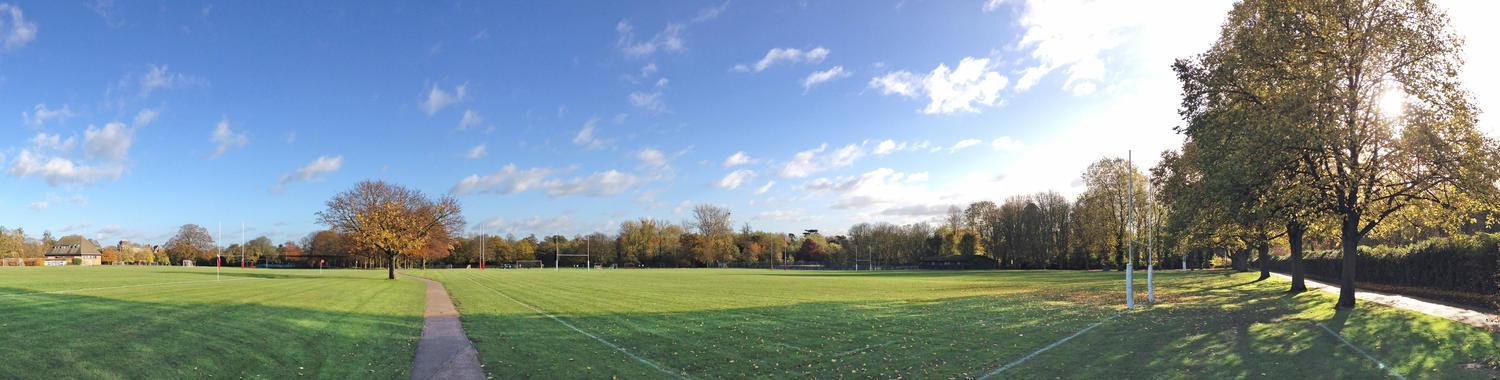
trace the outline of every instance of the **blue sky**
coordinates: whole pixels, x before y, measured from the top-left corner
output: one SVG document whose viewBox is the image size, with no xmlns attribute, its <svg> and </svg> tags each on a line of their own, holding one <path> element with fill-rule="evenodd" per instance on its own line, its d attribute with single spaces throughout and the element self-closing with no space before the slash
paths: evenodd
<svg viewBox="0 0 1500 380">
<path fill-rule="evenodd" d="M 1078 175 L 1091 160 L 1134 152 L 1144 166 L 1175 145 L 1177 91 L 1168 66 L 1172 59 L 1202 51 L 1214 38 L 1228 1 L 1170 0 L 1149 8 L 1129 1 L 951 1 L 583 2 L 340 2 L 0 1 L 0 225 L 101 239 L 161 242 L 184 222 L 239 231 L 290 241 L 318 228 L 313 215 L 329 197 L 363 179 L 385 180 L 461 200 L 471 232 L 538 234 L 614 231 L 621 221 L 645 216 L 680 221 L 691 204 L 710 203 L 731 207 L 737 221 L 770 231 L 841 230 L 858 221 L 928 221 L 949 205 L 1051 189 L 1075 195 Z M 1475 14 L 1494 14 L 1487 3 L 1452 2 L 1456 28 L 1470 37 L 1470 68 L 1496 64 L 1491 30 Z M 1483 108 L 1497 82 L 1492 74 L 1471 70 L 1471 84 Z"/>
</svg>

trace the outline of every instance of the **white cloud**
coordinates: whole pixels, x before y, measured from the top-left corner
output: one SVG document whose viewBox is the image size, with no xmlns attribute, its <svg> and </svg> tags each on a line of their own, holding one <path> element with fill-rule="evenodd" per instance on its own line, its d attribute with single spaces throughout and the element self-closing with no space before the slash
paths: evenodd
<svg viewBox="0 0 1500 380">
<path fill-rule="evenodd" d="M 39 127 L 48 122 L 53 121 L 61 121 L 77 115 L 71 111 L 69 105 L 65 104 L 61 108 L 53 109 L 49 109 L 46 104 L 36 104 L 31 113 L 22 111 L 22 119 L 24 124 L 31 127 Z"/>
<path fill-rule="evenodd" d="M 148 125 L 158 117 L 160 113 L 160 109 L 146 108 L 142 108 L 133 119 L 132 126 L 136 128 L 142 127 Z"/>
<path fill-rule="evenodd" d="M 829 81 L 850 76 L 853 73 L 844 71 L 843 66 L 834 66 L 834 67 L 824 71 L 815 72 L 807 76 L 803 81 L 804 91 L 809 90 L 813 87 Z"/>
<path fill-rule="evenodd" d="M 133 129 L 119 122 L 109 122 L 102 128 L 89 127 L 85 130 L 84 139 L 84 145 L 86 156 L 90 158 L 100 158 L 110 160 L 121 160 L 125 158 L 133 141 Z"/>
<path fill-rule="evenodd" d="M 663 167 L 667 165 L 667 160 L 665 155 L 659 150 L 652 148 L 644 148 L 635 155 L 635 158 L 644 164 L 651 167 Z"/>
<path fill-rule="evenodd" d="M 733 190 L 738 188 L 743 184 L 755 178 L 756 174 L 754 171 L 747 169 L 740 169 L 729 173 L 716 183 L 715 186 L 720 188 Z"/>
<path fill-rule="evenodd" d="M 248 144 L 249 140 L 247 135 L 243 132 L 238 132 L 233 131 L 230 125 L 229 121 L 226 117 L 221 119 L 216 125 L 211 135 L 211 140 L 215 145 L 213 152 L 209 155 L 209 159 L 214 159 L 220 156 L 232 148 L 243 147 Z"/>
<path fill-rule="evenodd" d="M 431 85 L 424 100 L 419 105 L 420 109 L 429 116 L 433 115 L 444 108 L 463 101 L 467 99 L 467 95 L 466 91 L 467 83 L 456 86 L 451 92 L 447 91 L 435 84 Z"/>
<path fill-rule="evenodd" d="M 1062 88 L 1075 95 L 1086 96 L 1112 84 L 1115 79 L 1132 78 L 1128 75 L 1118 75 L 1120 70 L 1142 58 L 1171 64 L 1169 58 L 1179 58 L 1198 53 L 1218 36 L 1219 26 L 1230 7 L 1231 1 L 1168 0 L 1145 7 L 1129 2 L 1106 2 L 1087 0 L 1015 0 L 1016 5 L 1020 10 L 1017 23 L 1024 31 L 1015 48 L 1027 54 L 1034 62 L 1022 70 L 1015 91 L 1027 91 L 1050 73 L 1062 71 L 1066 76 Z M 986 11 L 998 8 L 1003 1 L 991 0 L 985 6 Z M 1169 13 L 1162 13 L 1159 9 L 1174 9 Z M 1149 68 L 1160 70 L 1164 65 Z"/>
<path fill-rule="evenodd" d="M 991 145 L 996 151 L 1015 151 L 1024 148 L 1025 144 L 1021 141 L 1007 136 L 1003 136 L 992 140 Z"/>
<path fill-rule="evenodd" d="M 468 150 L 465 156 L 468 160 L 473 160 L 481 158 L 487 155 L 487 151 L 486 144 L 481 143 Z"/>
<path fill-rule="evenodd" d="M 19 7 L 6 3 L 0 3 L 0 39 L 3 39 L 3 46 L 5 51 L 9 51 L 23 47 L 36 38 L 37 30 L 36 24 L 25 19 L 22 11 Z"/>
<path fill-rule="evenodd" d="M 684 28 L 683 24 L 673 23 L 668 23 L 665 28 L 648 39 L 642 41 L 636 37 L 633 26 L 626 20 L 620 20 L 615 27 L 618 35 L 617 46 L 626 56 L 634 58 L 652 55 L 658 51 L 677 52 L 685 49 L 685 44 L 681 35 Z"/>
<path fill-rule="evenodd" d="M 641 182 L 640 178 L 614 170 L 603 171 L 581 177 L 577 177 L 567 180 L 553 180 L 545 182 L 546 193 L 551 197 L 562 197 L 575 195 L 592 196 L 609 196 L 618 194 Z"/>
<path fill-rule="evenodd" d="M 477 127 L 483 124 L 484 120 L 478 113 L 471 109 L 467 109 L 464 113 L 458 125 L 459 130 L 465 130 L 472 127 Z"/>
<path fill-rule="evenodd" d="M 651 92 L 633 91 L 628 96 L 628 101 L 634 106 L 653 113 L 665 111 L 665 106 L 662 101 L 662 93 L 660 90 Z"/>
<path fill-rule="evenodd" d="M 949 149 L 950 152 L 956 152 L 960 150 L 980 144 L 983 140 L 975 139 L 965 139 L 957 142 L 951 147 Z"/>
<path fill-rule="evenodd" d="M 327 175 L 338 171 L 342 167 L 343 157 L 339 155 L 337 156 L 321 156 L 317 158 L 293 172 L 283 175 L 280 179 L 280 185 L 301 181 L 305 182 L 316 181 L 320 180 Z"/>
<path fill-rule="evenodd" d="M 916 97 L 922 93 L 922 87 L 923 78 L 907 71 L 894 71 L 881 76 L 872 78 L 868 85 L 872 88 L 879 89 L 883 95 L 890 95 L 894 94 L 906 97 Z"/>
<path fill-rule="evenodd" d="M 898 143 L 890 139 L 886 139 L 877 144 L 876 148 L 872 151 L 876 155 L 886 155 L 896 151 L 905 150 L 907 146 L 907 142 L 902 142 Z"/>
<path fill-rule="evenodd" d="M 54 151 L 65 152 L 71 150 L 75 144 L 76 140 L 73 136 L 64 140 L 59 134 L 48 134 L 44 132 L 38 132 L 30 141 L 33 149 L 40 151 Z"/>
<path fill-rule="evenodd" d="M 962 112 L 979 112 L 977 106 L 997 106 L 1001 104 L 1000 93 L 1008 84 L 1008 79 L 995 70 L 989 58 L 964 57 L 957 66 L 951 69 L 945 64 L 940 64 L 928 74 L 920 75 L 905 71 L 892 72 L 871 79 L 868 86 L 878 89 L 885 95 L 895 94 L 914 98 L 925 94 L 930 102 L 921 112 L 928 114 L 950 114 Z"/>
<path fill-rule="evenodd" d="M 999 6 L 1006 0 L 986 0 L 982 7 L 983 11 L 987 12 L 992 11 L 999 8 Z"/>
<path fill-rule="evenodd" d="M 125 171 L 124 166 L 118 163 L 108 162 L 93 165 L 79 164 L 70 159 L 62 157 L 48 157 L 24 148 L 15 158 L 7 172 L 16 178 L 35 177 L 43 178 L 50 186 L 75 185 L 84 185 L 109 180 L 117 180 Z"/>
<path fill-rule="evenodd" d="M 764 194 L 768 192 L 776 183 L 775 181 L 768 181 L 767 183 L 756 190 L 756 194 Z"/>
<path fill-rule="evenodd" d="M 741 165 L 752 164 L 758 161 L 742 151 L 737 151 L 737 152 L 729 156 L 723 161 L 722 166 L 726 168 Z"/>
<path fill-rule="evenodd" d="M 814 64 L 822 62 L 830 52 L 827 49 L 820 46 L 806 51 L 795 48 L 774 48 L 769 50 L 760 60 L 753 64 L 737 64 L 732 69 L 736 71 L 745 72 L 760 72 L 770 67 L 780 63 L 807 63 Z"/>
<path fill-rule="evenodd" d="M 28 204 L 27 207 L 34 210 L 43 210 L 49 208 L 50 206 L 49 202 L 45 201 L 36 201 Z"/>
<path fill-rule="evenodd" d="M 146 73 L 142 75 L 138 83 L 141 97 L 146 97 L 156 90 L 167 89 L 185 88 L 206 85 L 207 81 L 198 77 L 170 71 L 168 65 L 162 65 L 150 64 Z"/>
<path fill-rule="evenodd" d="M 594 150 L 602 148 L 611 142 L 600 138 L 596 135 L 596 128 L 601 119 L 597 117 L 593 117 L 586 121 L 580 130 L 574 137 L 572 141 L 575 145 L 583 146 L 587 149 Z"/>
<path fill-rule="evenodd" d="M 801 178 L 830 168 L 848 166 L 865 155 L 864 149 L 859 145 L 851 144 L 839 149 L 829 152 L 826 142 L 817 148 L 795 153 L 790 161 L 782 165 L 777 175 L 786 178 Z"/>
<path fill-rule="evenodd" d="M 450 193 L 456 195 L 463 195 L 471 193 L 491 193 L 505 195 L 522 192 L 540 186 L 543 180 L 552 173 L 554 169 L 544 168 L 535 168 L 520 170 L 513 164 L 508 164 L 495 172 L 486 176 L 472 175 L 465 178 L 451 188 Z"/>
</svg>

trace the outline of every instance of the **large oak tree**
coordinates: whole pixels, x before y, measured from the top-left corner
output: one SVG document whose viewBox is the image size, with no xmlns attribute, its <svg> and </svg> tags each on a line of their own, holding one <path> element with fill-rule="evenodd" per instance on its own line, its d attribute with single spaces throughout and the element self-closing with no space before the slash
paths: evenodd
<svg viewBox="0 0 1500 380">
<path fill-rule="evenodd" d="M 395 260 L 398 255 L 417 255 L 428 249 L 436 242 L 456 235 L 464 228 L 465 222 L 456 199 L 446 196 L 436 200 L 431 199 L 419 191 L 379 181 L 362 181 L 352 189 L 338 194 L 326 203 L 327 209 L 317 213 L 318 220 L 340 234 L 345 234 L 359 250 L 380 254 L 386 259 L 389 279 L 394 279 Z"/>
</svg>

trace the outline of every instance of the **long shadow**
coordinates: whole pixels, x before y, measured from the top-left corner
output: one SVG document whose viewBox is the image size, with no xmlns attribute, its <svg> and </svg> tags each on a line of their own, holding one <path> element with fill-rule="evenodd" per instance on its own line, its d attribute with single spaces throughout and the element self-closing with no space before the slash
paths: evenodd
<svg viewBox="0 0 1500 380">
<path fill-rule="evenodd" d="M 610 312 L 652 302 L 647 288 L 600 296 L 558 290 L 546 299 L 524 299 L 563 321 L 566 325 L 464 279 L 444 279 L 458 303 L 464 324 L 490 374 L 499 377 L 588 377 L 655 378 L 667 376 L 632 355 L 673 372 L 704 378 L 835 378 L 972 378 L 1004 365 L 1118 312 L 1115 304 L 1094 301 L 1101 288 L 1049 289 L 1005 295 L 952 297 L 921 302 L 901 300 L 790 303 L 785 305 L 677 312 Z M 1160 285 L 1164 304 L 1138 309 L 1010 370 L 1000 377 L 1039 378 L 1379 378 L 1387 375 L 1358 354 L 1340 351 L 1341 344 L 1310 323 L 1331 306 L 1331 298 L 1316 294 L 1286 295 L 1278 281 L 1238 283 L 1243 276 L 1220 276 L 1210 273 L 1167 276 Z M 1389 364 L 1432 377 L 1467 377 L 1461 365 L 1475 357 L 1497 354 L 1500 337 L 1460 326 L 1383 311 L 1346 316 L 1350 340 L 1371 348 Z M 491 284 L 520 298 L 527 284 Z M 602 308 L 603 312 L 567 313 L 580 305 Z"/>
<path fill-rule="evenodd" d="M 229 296 L 234 290 L 200 287 L 153 289 L 151 294 L 169 301 L 148 302 L 74 294 L 39 294 L 13 299 L 0 299 L 0 321 L 4 331 L 0 351 L 0 378 L 194 378 L 227 377 L 289 378 L 306 377 L 343 378 L 406 378 L 422 322 L 420 315 L 386 315 L 355 312 L 356 307 L 342 311 L 268 305 L 263 303 L 232 303 L 243 299 L 266 301 L 279 297 L 318 295 L 312 290 L 254 298 L 248 295 Z M 329 299 L 328 303 L 363 305 L 378 301 L 346 298 L 341 300 Z M 171 296 L 183 296 L 181 303 Z"/>
<path fill-rule="evenodd" d="M 198 276 L 203 277 L 214 277 L 218 276 L 240 278 L 277 279 L 311 279 L 328 278 L 374 280 L 378 278 L 371 276 L 367 273 L 329 270 L 323 274 L 318 274 L 314 272 L 305 272 L 298 269 L 296 273 L 280 272 L 268 272 L 264 269 L 258 269 L 242 271 L 235 267 L 234 271 L 216 273 L 212 271 L 154 271 L 149 273 Z M 295 271 L 288 269 L 274 269 L 271 271 Z M 385 277 L 379 277 L 380 280 L 385 280 Z"/>
</svg>

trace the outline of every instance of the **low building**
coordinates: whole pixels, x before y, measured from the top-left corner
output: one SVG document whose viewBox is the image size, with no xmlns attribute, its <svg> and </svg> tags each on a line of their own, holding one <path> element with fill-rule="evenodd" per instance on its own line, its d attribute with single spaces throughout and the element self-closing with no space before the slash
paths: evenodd
<svg viewBox="0 0 1500 380">
<path fill-rule="evenodd" d="M 48 249 L 44 255 L 46 266 L 74 265 L 101 265 L 102 258 L 98 245 L 78 235 L 72 235 L 61 238 Z"/>
</svg>

